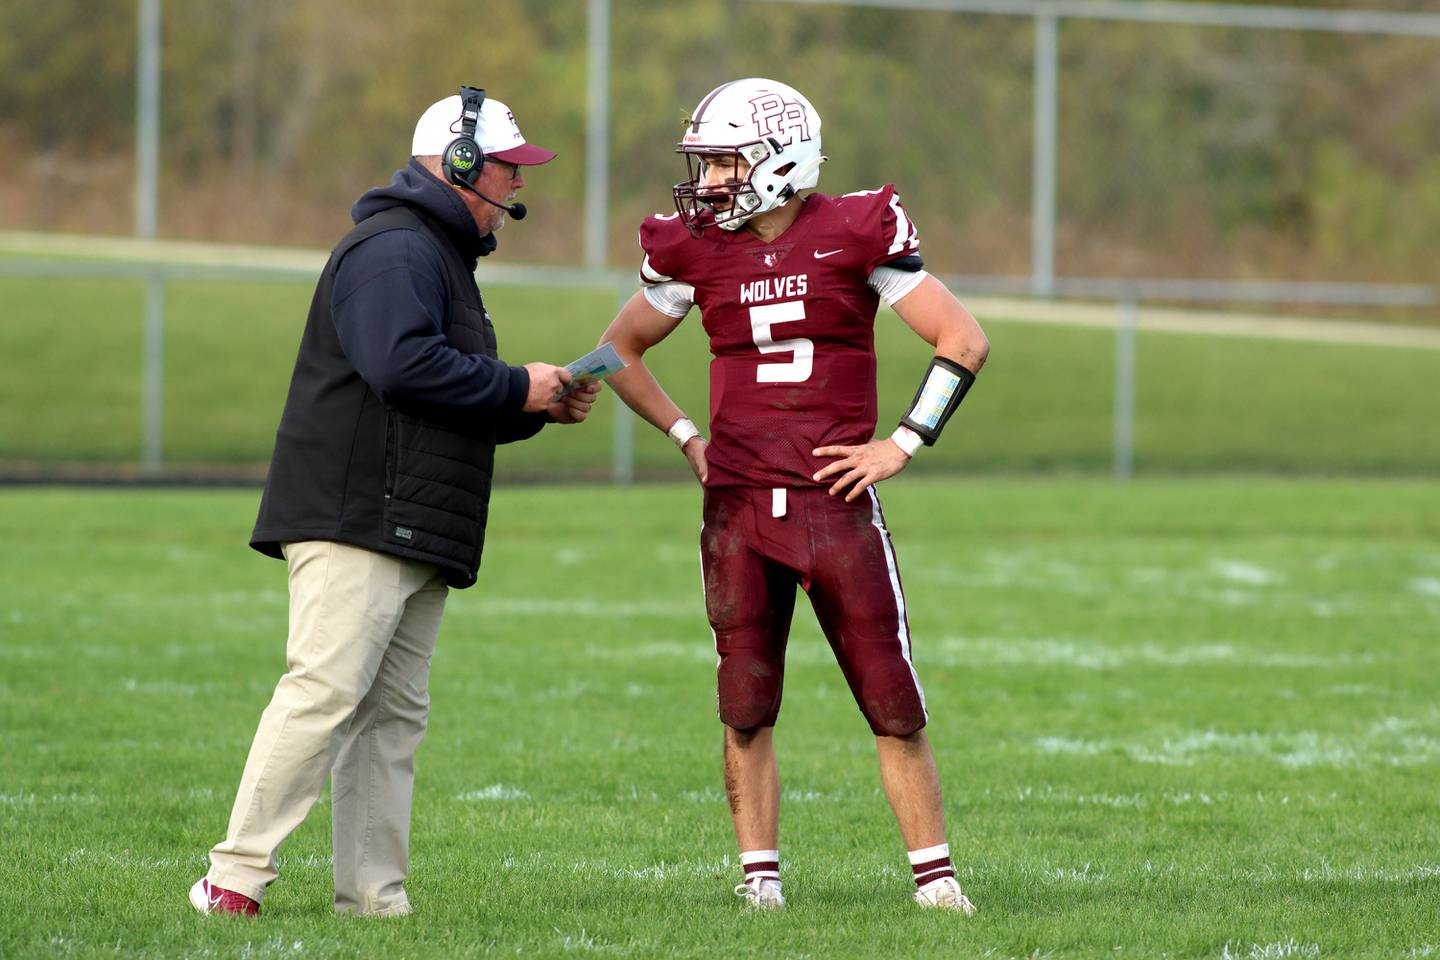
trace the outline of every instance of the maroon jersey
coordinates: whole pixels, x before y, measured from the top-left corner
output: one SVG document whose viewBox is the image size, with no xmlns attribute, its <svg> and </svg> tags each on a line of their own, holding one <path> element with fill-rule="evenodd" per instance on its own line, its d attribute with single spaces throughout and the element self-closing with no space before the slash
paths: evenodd
<svg viewBox="0 0 1440 960">
<path fill-rule="evenodd" d="M 877 416 L 873 327 L 879 299 L 867 282 L 874 267 L 919 252 L 916 232 L 892 186 L 835 197 L 816 193 L 805 196 L 798 219 L 771 245 L 747 231 L 726 232 L 711 227 L 695 239 L 675 214 L 651 216 L 641 225 L 640 242 L 646 257 L 640 275 L 648 285 L 674 279 L 693 286 L 711 348 L 709 486 L 815 487 L 812 475 L 831 460 L 812 457 L 812 448 L 833 444 L 858 445 L 872 440 Z"/>
</svg>

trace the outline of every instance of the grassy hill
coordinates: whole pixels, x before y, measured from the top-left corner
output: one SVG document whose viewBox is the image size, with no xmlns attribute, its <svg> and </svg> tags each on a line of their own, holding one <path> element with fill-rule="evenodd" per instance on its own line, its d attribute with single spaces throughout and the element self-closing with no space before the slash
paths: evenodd
<svg viewBox="0 0 1440 960">
<path fill-rule="evenodd" d="M 1147 332 L 1139 334 L 1136 444 L 1141 471 L 1296 472 L 1372 474 L 1433 474 L 1440 470 L 1440 417 L 1433 386 L 1440 381 L 1440 351 Z M 0 278 L 0 355 L 7 359 L 0 383 L 0 461 L 134 461 L 140 449 L 143 287 L 131 280 Z M 165 458 L 172 463 L 266 462 L 312 290 L 308 282 L 245 283 L 190 280 L 169 283 L 166 300 Z M 1111 463 L 1114 335 L 1110 331 L 980 317 L 993 343 L 990 362 L 944 441 L 915 460 L 916 472 L 1105 471 Z M 506 360 L 566 362 L 591 348 L 617 309 L 613 291 L 493 286 L 484 291 Z M 548 429 L 537 440 L 502 451 L 501 478 L 605 476 L 609 470 L 615 397 L 609 394 L 583 428 Z M 882 311 L 877 321 L 881 431 L 888 431 L 912 396 L 930 351 L 893 313 Z M 695 313 L 647 358 L 672 396 L 702 426 L 706 412 L 708 348 Z M 685 468 L 666 438 L 637 423 L 636 463 L 641 476 L 678 476 Z"/>
</svg>

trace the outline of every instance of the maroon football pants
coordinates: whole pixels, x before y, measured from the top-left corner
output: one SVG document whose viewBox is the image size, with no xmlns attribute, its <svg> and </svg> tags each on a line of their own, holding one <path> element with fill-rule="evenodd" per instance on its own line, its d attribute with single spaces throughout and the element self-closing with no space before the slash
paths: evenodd
<svg viewBox="0 0 1440 960">
<path fill-rule="evenodd" d="M 719 655 L 718 700 L 721 721 L 741 731 L 775 725 L 781 702 L 785 653 L 797 585 L 805 590 L 856 701 L 876 735 L 903 736 L 921 729 L 928 720 L 923 694 L 912 665 L 904 600 L 890 536 L 873 489 L 849 504 L 823 487 L 784 490 L 784 515 L 774 517 L 776 493 L 769 488 L 721 487 L 705 490 L 701 550 L 707 611 Z"/>
</svg>

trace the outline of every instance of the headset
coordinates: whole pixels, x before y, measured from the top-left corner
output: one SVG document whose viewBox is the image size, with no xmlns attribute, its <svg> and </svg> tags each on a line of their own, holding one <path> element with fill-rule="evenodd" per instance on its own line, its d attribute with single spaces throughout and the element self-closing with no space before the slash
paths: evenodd
<svg viewBox="0 0 1440 960">
<path fill-rule="evenodd" d="M 525 218 L 527 211 L 523 203 L 506 204 L 495 201 L 479 192 L 475 185 L 481 174 L 487 157 L 475 138 L 477 126 L 486 97 L 485 89 L 462 85 L 459 90 L 462 106 L 460 134 L 448 144 L 442 155 L 442 168 L 451 184 L 462 189 L 467 189 L 486 202 L 506 211 L 517 222 Z"/>
</svg>

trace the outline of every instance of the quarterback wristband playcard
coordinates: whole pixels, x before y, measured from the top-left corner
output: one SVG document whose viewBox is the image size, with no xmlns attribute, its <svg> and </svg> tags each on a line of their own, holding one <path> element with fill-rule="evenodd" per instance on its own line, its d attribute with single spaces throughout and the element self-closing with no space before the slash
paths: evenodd
<svg viewBox="0 0 1440 960">
<path fill-rule="evenodd" d="M 945 424 L 963 399 L 975 379 L 975 375 L 963 366 L 945 357 L 935 356 L 931 361 L 925 377 L 913 401 L 911 410 L 901 421 L 901 425 L 910 429 L 920 436 L 926 446 L 933 445 L 938 438 Z"/>
</svg>

